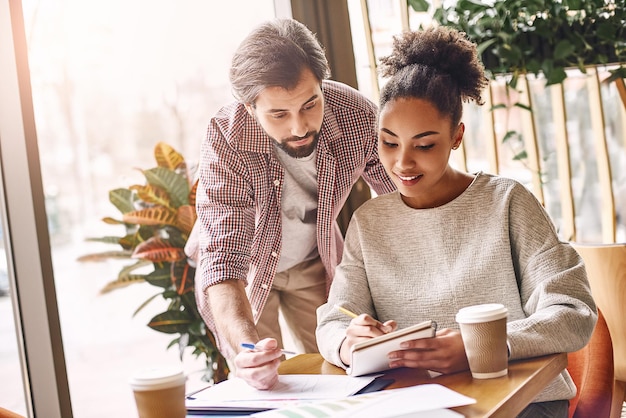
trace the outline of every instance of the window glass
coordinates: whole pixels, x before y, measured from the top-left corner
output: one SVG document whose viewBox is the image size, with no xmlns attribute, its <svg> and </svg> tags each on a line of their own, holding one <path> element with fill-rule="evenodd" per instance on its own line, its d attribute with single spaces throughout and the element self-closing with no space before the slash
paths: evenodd
<svg viewBox="0 0 626 418">
<path fill-rule="evenodd" d="M 26 416 L 26 406 L 24 394 L 23 376 L 21 371 L 15 321 L 13 301 L 10 294 L 9 272 L 5 244 L 5 228 L 0 218 L 0 377 L 0 406 L 11 411 L 21 414 Z"/>
<path fill-rule="evenodd" d="M 613 194 L 615 203 L 616 229 L 616 242 L 626 242 L 626 103 L 621 99 L 615 81 L 612 83 L 601 83 L 601 95 L 603 102 L 604 119 L 607 144 L 607 149 L 609 157 L 612 178 Z M 600 71 L 599 75 L 602 81 L 609 76 L 608 71 Z"/>
<path fill-rule="evenodd" d="M 585 115 L 575 119 L 568 119 L 567 124 L 569 147 L 571 162 L 571 180 L 574 203 L 576 231 L 577 241 L 584 242 L 602 242 L 602 229 L 600 209 L 602 203 L 601 199 L 598 174 L 598 158 L 594 141 L 594 133 L 591 121 L 590 96 L 585 77 L 581 75 L 570 77 L 566 80 L 564 92 L 565 96 L 566 112 L 570 115 Z"/>
<path fill-rule="evenodd" d="M 274 16 L 274 0 L 247 0 L 238 2 L 141 0 L 108 0 L 104 1 L 58 0 L 53 1 L 23 0 L 25 27 L 29 50 L 32 90 L 51 243 L 55 281 L 73 412 L 76 417 L 116 417 L 137 416 L 128 380 L 133 370 L 158 365 L 181 364 L 177 347 L 166 348 L 174 336 L 153 331 L 146 325 L 153 316 L 165 310 L 164 299 L 155 299 L 134 316 L 136 309 L 159 290 L 148 284 L 137 284 L 102 294 L 103 286 L 116 278 L 120 270 L 129 261 L 79 262 L 78 258 L 84 254 L 121 249 L 116 246 L 88 242 L 87 237 L 122 236 L 124 231 L 101 221 L 106 217 L 120 218 L 118 210 L 109 202 L 109 190 L 146 182 L 140 170 L 155 167 L 153 147 L 162 140 L 182 153 L 190 165 L 196 163 L 210 117 L 223 105 L 232 100 L 228 79 L 228 69 L 233 51 L 246 34 L 257 24 Z M 190 351 L 185 353 L 182 364 L 189 377 L 188 390 L 207 383 L 199 381 L 205 363 L 194 358 Z M 17 386 L 2 372 L 0 400 Z M 0 297 L 3 327 L 11 323 L 4 314 L 8 298 Z"/>
</svg>

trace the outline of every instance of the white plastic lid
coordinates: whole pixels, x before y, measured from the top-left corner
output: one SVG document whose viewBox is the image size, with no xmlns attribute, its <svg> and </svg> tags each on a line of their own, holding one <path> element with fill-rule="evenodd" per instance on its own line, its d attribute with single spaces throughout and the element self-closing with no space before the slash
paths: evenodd
<svg viewBox="0 0 626 418">
<path fill-rule="evenodd" d="M 507 317 L 508 311 L 504 305 L 495 303 L 491 304 L 484 304 L 465 307 L 460 309 L 456 316 L 456 321 L 459 323 L 478 323 L 491 321 Z"/>
<path fill-rule="evenodd" d="M 160 367 L 144 369 L 136 372 L 130 380 L 130 385 L 134 390 L 141 391 L 165 389 L 177 386 L 185 383 L 186 378 L 182 370 L 176 367 Z"/>
</svg>

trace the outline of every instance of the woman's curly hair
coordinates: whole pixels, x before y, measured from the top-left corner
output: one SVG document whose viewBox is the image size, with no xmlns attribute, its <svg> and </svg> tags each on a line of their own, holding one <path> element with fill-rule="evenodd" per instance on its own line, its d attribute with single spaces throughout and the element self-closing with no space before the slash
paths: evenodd
<svg viewBox="0 0 626 418">
<path fill-rule="evenodd" d="M 430 101 L 442 114 L 451 116 L 453 127 L 459 123 L 462 115 L 462 102 L 475 101 L 479 106 L 483 104 L 481 93 L 488 83 L 482 64 L 479 60 L 475 44 L 468 40 L 465 33 L 447 27 L 439 26 L 417 31 L 406 32 L 394 37 L 392 54 L 381 59 L 379 69 L 382 76 L 390 78 L 381 91 L 380 100 L 380 110 L 388 101 L 400 98 L 416 98 Z"/>
</svg>

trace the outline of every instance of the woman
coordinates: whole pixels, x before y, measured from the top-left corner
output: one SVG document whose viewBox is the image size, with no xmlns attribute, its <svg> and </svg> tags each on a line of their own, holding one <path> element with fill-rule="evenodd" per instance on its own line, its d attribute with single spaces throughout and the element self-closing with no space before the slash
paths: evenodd
<svg viewBox="0 0 626 418">
<path fill-rule="evenodd" d="M 561 352 L 571 352 L 582 348 L 591 336 L 597 316 L 582 260 L 568 244 L 560 241 L 549 217 L 541 205 L 525 187 L 513 180 L 482 173 L 466 173 L 449 166 L 450 153 L 461 145 L 465 127 L 461 121 L 463 100 L 482 104 L 481 93 L 487 82 L 474 45 L 462 33 L 443 27 L 423 31 L 407 32 L 395 38 L 392 54 L 382 60 L 382 74 L 390 78 L 381 92 L 379 115 L 379 153 L 381 162 L 399 190 L 368 201 L 355 212 L 347 232 L 343 258 L 331 287 L 328 303 L 318 309 L 317 341 L 322 355 L 329 361 L 341 367 L 349 366 L 351 347 L 357 342 L 428 319 L 436 320 L 440 329 L 435 338 L 410 341 L 399 351 L 388 353 L 390 367 L 417 367 L 448 374 L 469 368 L 455 318 L 456 311 L 465 306 L 495 302 L 505 304 L 509 313 L 507 329 L 510 360 Z M 568 403 L 576 389 L 568 374 L 564 370 L 520 416 L 537 417 L 567 417 Z M 361 314 L 352 320 L 335 309 L 336 304 Z"/>
</svg>

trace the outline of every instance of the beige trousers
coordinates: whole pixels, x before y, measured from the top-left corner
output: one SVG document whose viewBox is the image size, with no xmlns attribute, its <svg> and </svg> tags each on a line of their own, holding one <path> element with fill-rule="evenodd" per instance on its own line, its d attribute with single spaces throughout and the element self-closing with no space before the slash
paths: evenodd
<svg viewBox="0 0 626 418">
<path fill-rule="evenodd" d="M 303 262 L 283 272 L 276 274 L 269 297 L 257 324 L 257 329 L 260 339 L 271 337 L 277 339 L 280 348 L 293 349 L 299 353 L 314 353 L 318 352 L 315 336 L 315 330 L 317 325 L 316 308 L 327 301 L 326 290 L 326 274 L 325 269 L 319 257 L 313 260 Z M 289 333 L 292 338 L 295 347 L 284 347 L 283 337 L 284 333 Z M 288 329 L 281 329 L 282 318 Z"/>
</svg>

